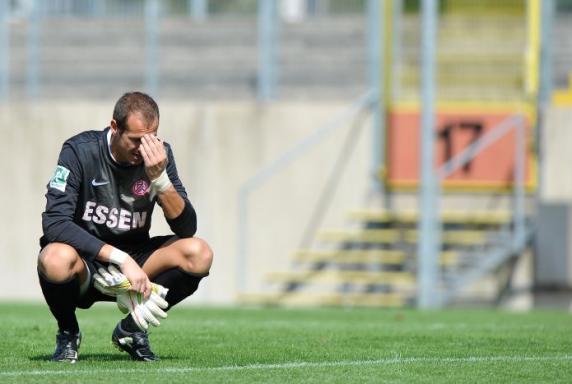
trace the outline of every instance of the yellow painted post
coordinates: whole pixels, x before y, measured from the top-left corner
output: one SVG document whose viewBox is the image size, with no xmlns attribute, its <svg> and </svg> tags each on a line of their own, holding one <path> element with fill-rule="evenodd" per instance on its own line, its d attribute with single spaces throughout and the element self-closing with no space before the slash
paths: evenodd
<svg viewBox="0 0 572 384">
<path fill-rule="evenodd" d="M 540 49 L 541 7 L 540 0 L 527 0 L 527 38 L 528 42 L 526 56 L 525 93 L 531 100 L 536 99 L 538 93 L 539 83 L 539 65 Z"/>
<path fill-rule="evenodd" d="M 380 87 L 382 94 L 380 107 L 382 111 L 379 117 L 384 120 L 380 122 L 384 128 L 382 133 L 384 136 L 381 143 L 383 146 L 381 153 L 383 157 L 377 172 L 377 175 L 381 183 L 385 184 L 387 177 L 387 161 L 386 157 L 387 151 L 385 138 L 389 121 L 388 117 L 393 96 L 392 92 L 393 86 L 393 81 L 392 76 L 394 68 L 392 59 L 393 45 L 393 34 L 394 0 L 382 0 L 380 8 L 381 14 L 381 21 L 380 40 L 383 39 L 382 44 L 383 48 L 381 52 L 382 68 L 380 68 Z"/>
</svg>

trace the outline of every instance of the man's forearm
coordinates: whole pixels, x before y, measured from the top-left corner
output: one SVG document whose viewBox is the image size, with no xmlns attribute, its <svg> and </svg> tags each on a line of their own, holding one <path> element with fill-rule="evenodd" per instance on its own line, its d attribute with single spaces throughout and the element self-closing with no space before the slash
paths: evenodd
<svg viewBox="0 0 572 384">
<path fill-rule="evenodd" d="M 184 199 L 175 191 L 172 193 L 177 195 L 177 197 L 165 194 L 164 200 L 161 201 L 166 218 L 170 228 L 179 238 L 184 238 L 193 237 L 197 230 L 197 217 L 193 206 L 188 200 Z M 167 211 L 174 216 L 169 217 Z M 182 203 L 180 206 L 178 202 Z"/>
<path fill-rule="evenodd" d="M 158 198 L 161 204 L 164 214 L 167 219 L 174 219 L 178 217 L 183 211 L 185 205 L 185 201 L 183 199 L 175 189 L 172 185 L 165 191 L 159 194 Z"/>
<path fill-rule="evenodd" d="M 97 259 L 104 262 L 108 262 L 117 265 L 121 270 L 121 271 L 129 281 L 131 285 L 131 289 L 138 292 L 142 292 L 146 298 L 148 297 L 151 292 L 151 284 L 149 278 L 143 270 L 131 256 L 123 251 L 108 244 L 104 244 L 98 254 Z"/>
<path fill-rule="evenodd" d="M 99 261 L 112 263 L 116 265 L 121 266 L 125 261 L 130 256 L 124 252 L 114 247 L 109 244 L 104 244 L 100 250 L 96 258 Z"/>
</svg>

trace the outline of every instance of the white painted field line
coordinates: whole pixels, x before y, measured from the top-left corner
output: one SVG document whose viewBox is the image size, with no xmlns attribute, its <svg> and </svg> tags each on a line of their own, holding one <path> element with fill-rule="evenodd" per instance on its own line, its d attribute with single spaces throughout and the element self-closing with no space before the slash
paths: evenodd
<svg viewBox="0 0 572 384">
<path fill-rule="evenodd" d="M 313 368 L 359 366 L 370 366 L 400 364 L 431 363 L 437 364 L 442 363 L 458 363 L 456 364 L 487 362 L 529 362 L 562 361 L 572 361 L 572 355 L 562 355 L 560 356 L 485 356 L 463 357 L 399 357 L 371 360 L 308 362 L 290 362 L 274 364 L 254 364 L 239 366 L 235 365 L 215 367 L 158 367 L 154 369 L 151 365 L 140 366 L 140 368 L 116 368 L 94 369 L 81 369 L 81 360 L 78 364 L 78 369 L 54 370 L 12 371 L 0 372 L 0 377 L 31 376 L 82 374 L 88 375 L 106 373 L 115 374 L 138 373 L 176 373 L 199 372 L 234 371 L 280 369 Z"/>
</svg>

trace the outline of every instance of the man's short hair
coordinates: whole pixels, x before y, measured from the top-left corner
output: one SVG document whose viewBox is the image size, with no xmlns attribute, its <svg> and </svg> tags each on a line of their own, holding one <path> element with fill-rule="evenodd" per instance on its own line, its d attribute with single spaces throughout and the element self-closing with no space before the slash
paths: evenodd
<svg viewBox="0 0 572 384">
<path fill-rule="evenodd" d="M 159 120 L 159 109 L 157 104 L 148 94 L 136 91 L 126 93 L 119 98 L 115 105 L 113 113 L 113 119 L 116 121 L 119 132 L 121 133 L 126 129 L 128 117 L 133 113 L 141 113 L 146 123 L 150 125 Z"/>
</svg>

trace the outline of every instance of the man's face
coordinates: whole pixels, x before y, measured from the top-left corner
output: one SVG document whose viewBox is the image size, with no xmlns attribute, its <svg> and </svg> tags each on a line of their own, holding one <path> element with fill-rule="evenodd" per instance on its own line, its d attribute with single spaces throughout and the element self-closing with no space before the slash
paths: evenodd
<svg viewBox="0 0 572 384">
<path fill-rule="evenodd" d="M 141 144 L 141 138 L 146 134 L 151 134 L 156 135 L 158 128 L 158 121 L 153 122 L 153 124 L 148 125 L 140 113 L 133 113 L 128 116 L 125 130 L 119 132 L 115 120 L 111 121 L 112 136 L 111 143 L 111 147 L 112 153 L 116 160 L 121 163 L 126 163 L 130 165 L 138 165 L 142 163 L 143 159 L 139 151 L 139 147 Z"/>
</svg>

